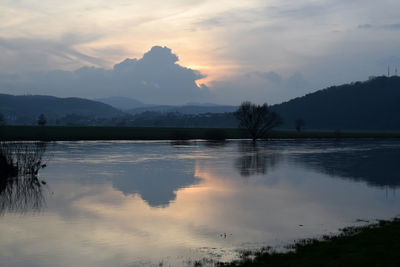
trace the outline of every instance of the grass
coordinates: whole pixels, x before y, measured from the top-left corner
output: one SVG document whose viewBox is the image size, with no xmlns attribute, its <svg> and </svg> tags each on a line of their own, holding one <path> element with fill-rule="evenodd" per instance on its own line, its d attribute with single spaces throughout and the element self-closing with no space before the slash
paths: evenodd
<svg viewBox="0 0 400 267">
<path fill-rule="evenodd" d="M 255 252 L 243 252 L 240 260 L 229 263 L 219 263 L 218 266 L 229 267 L 245 267 L 268 266 L 276 267 L 279 266 L 346 266 L 400 266 L 400 219 L 397 218 L 391 221 L 380 221 L 375 224 L 359 227 L 350 227 L 341 230 L 340 234 L 331 236 L 325 236 L 321 239 L 308 239 L 299 241 L 290 247 L 292 251 L 285 253 L 278 253 L 269 248 L 262 249 Z"/>
<path fill-rule="evenodd" d="M 0 138 L 3 140 L 178 140 L 201 139 L 212 139 L 214 134 L 217 140 L 223 136 L 227 138 L 242 138 L 247 136 L 244 131 L 237 129 L 222 129 L 218 132 L 215 132 L 215 129 L 199 128 L 186 128 L 142 127 L 106 127 L 84 126 L 46 126 L 42 127 L 38 126 L 5 126 L 0 128 Z"/>
<path fill-rule="evenodd" d="M 107 127 L 85 126 L 3 126 L 0 129 L 0 140 L 12 140 L 16 141 L 23 140 L 180 140 L 199 139 L 218 140 L 225 139 L 240 139 L 249 137 L 245 130 L 229 128 L 225 129 L 205 128 L 181 128 L 147 127 Z M 269 138 L 331 138 L 335 139 L 346 138 L 400 138 L 400 132 L 343 131 L 305 131 L 300 133 L 293 131 L 274 131 L 270 133 Z"/>
</svg>

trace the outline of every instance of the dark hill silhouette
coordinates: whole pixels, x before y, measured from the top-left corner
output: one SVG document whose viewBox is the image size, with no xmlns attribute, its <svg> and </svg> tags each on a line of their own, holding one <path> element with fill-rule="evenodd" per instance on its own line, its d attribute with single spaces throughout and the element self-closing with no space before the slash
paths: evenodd
<svg viewBox="0 0 400 267">
<path fill-rule="evenodd" d="M 122 112 L 106 104 L 86 99 L 78 98 L 60 98 L 51 96 L 33 95 L 27 95 L 17 96 L 5 94 L 0 94 L 0 112 L 9 116 L 24 117 L 36 117 L 40 114 L 45 114 L 47 118 L 55 118 L 67 115 L 68 114 L 75 114 L 85 116 L 98 117 L 102 117 L 106 118 L 118 116 L 123 114 Z"/>
<path fill-rule="evenodd" d="M 127 112 L 134 115 L 139 114 L 145 112 L 156 112 L 169 113 L 192 114 L 218 113 L 234 112 L 237 108 L 236 106 L 222 105 L 210 105 L 212 104 L 205 105 L 193 103 L 194 104 L 189 104 L 180 106 L 160 105 L 149 105 L 144 107 L 140 107 L 128 110 Z"/>
<path fill-rule="evenodd" d="M 92 99 L 95 101 L 101 102 L 109 105 L 121 110 L 127 110 L 136 108 L 146 106 L 145 104 L 135 99 L 127 97 L 111 96 L 111 97 Z"/>
<path fill-rule="evenodd" d="M 70 121 L 79 125 L 113 125 L 165 127 L 218 127 L 237 128 L 237 122 L 232 113 L 238 107 L 230 106 L 193 103 L 189 105 L 176 106 L 148 105 L 129 110 L 125 113 L 107 104 L 91 100 L 79 98 L 61 98 L 49 96 L 28 95 L 18 96 L 0 94 L 0 113 L 5 114 L 7 124 L 29 124 L 36 123 L 37 117 L 43 113 L 51 124 L 55 124 L 57 119 L 60 124 L 70 125 Z M 365 130 L 388 131 L 400 130 L 400 77 L 377 77 L 364 82 L 359 82 L 326 88 L 283 103 L 271 106 L 272 110 L 278 113 L 283 119 L 283 125 L 278 128 L 295 130 L 297 120 L 302 119 L 305 123 L 304 130 Z M 117 116 L 122 122 L 115 120 Z M 135 102 L 129 101 L 129 105 Z"/>
<path fill-rule="evenodd" d="M 359 82 L 331 87 L 273 106 L 272 109 L 282 116 L 284 123 L 280 128 L 289 129 L 294 129 L 296 120 L 300 118 L 305 121 L 305 128 L 309 130 L 315 129 L 328 130 L 400 130 L 400 77 L 376 77 L 364 82 Z"/>
</svg>

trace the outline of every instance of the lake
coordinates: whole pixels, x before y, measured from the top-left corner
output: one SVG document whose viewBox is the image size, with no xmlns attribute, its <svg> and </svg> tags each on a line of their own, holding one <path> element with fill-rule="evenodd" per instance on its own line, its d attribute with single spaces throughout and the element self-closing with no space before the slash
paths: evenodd
<svg viewBox="0 0 400 267">
<path fill-rule="evenodd" d="M 210 143 L 203 141 L 175 142 L 163 141 L 79 142 L 59 142 L 47 144 L 38 155 L 38 169 L 18 180 L 2 179 L 0 190 L 0 266 L 159 266 L 186 266 L 202 258 L 226 261 L 236 258 L 239 250 L 272 246 L 279 249 L 299 238 L 315 237 L 336 232 L 343 227 L 363 224 L 379 219 L 388 219 L 399 215 L 400 201 L 397 190 L 400 185 L 400 141 L 357 140 L 353 141 L 280 140 L 254 144 L 249 141 L 231 141 L 224 143 Z"/>
</svg>

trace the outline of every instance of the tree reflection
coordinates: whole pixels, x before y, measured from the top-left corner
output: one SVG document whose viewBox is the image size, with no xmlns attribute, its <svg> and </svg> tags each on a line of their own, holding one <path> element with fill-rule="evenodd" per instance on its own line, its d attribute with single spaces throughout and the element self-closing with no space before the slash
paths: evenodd
<svg viewBox="0 0 400 267">
<path fill-rule="evenodd" d="M 43 195 L 43 188 L 47 183 L 39 179 L 38 174 L 40 169 L 46 166 L 43 160 L 47 144 L 43 142 L 21 143 L 9 142 L 0 142 L 0 215 L 9 212 L 19 212 L 23 213 L 29 211 L 39 211 L 45 203 L 45 199 Z"/>
<path fill-rule="evenodd" d="M 229 142 L 225 140 L 207 140 L 204 142 L 205 146 L 206 146 L 210 148 L 220 148 L 226 146 L 226 144 Z"/>
<path fill-rule="evenodd" d="M 250 142 L 244 141 L 239 144 L 239 151 L 241 156 L 235 161 L 235 167 L 239 172 L 241 176 L 246 177 L 257 175 L 265 175 L 268 171 L 273 169 L 280 160 L 281 156 L 277 151 L 272 149 L 266 144 L 261 144 L 254 142 Z"/>
</svg>

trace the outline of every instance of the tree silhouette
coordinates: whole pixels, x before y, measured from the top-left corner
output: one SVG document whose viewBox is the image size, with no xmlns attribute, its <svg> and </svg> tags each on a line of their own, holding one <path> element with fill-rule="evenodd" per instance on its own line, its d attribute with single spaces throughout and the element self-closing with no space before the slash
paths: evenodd
<svg viewBox="0 0 400 267">
<path fill-rule="evenodd" d="M 296 120 L 295 123 L 295 127 L 297 131 L 298 132 L 299 132 L 304 128 L 305 122 L 303 119 L 300 118 Z"/>
<path fill-rule="evenodd" d="M 46 125 L 47 121 L 47 120 L 44 114 L 40 114 L 38 118 L 37 123 L 39 126 L 43 126 Z"/>
<path fill-rule="evenodd" d="M 239 127 L 246 129 L 249 133 L 253 141 L 259 138 L 266 138 L 268 133 L 275 127 L 279 126 L 282 122 L 278 114 L 274 112 L 270 111 L 267 104 L 259 105 L 254 104 L 248 101 L 244 101 L 240 106 L 234 114 L 239 122 Z"/>
<path fill-rule="evenodd" d="M 1 113 L 0 114 L 0 126 L 4 126 L 6 124 L 6 120 L 4 115 Z"/>
</svg>

